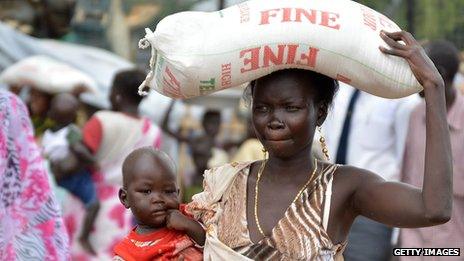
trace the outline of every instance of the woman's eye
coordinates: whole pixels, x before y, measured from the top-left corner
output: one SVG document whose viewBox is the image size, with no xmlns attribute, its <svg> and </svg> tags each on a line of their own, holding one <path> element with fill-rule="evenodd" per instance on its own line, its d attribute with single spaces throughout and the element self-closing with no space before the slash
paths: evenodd
<svg viewBox="0 0 464 261">
<path fill-rule="evenodd" d="M 264 113 L 269 111 L 269 107 L 265 106 L 256 106 L 255 109 L 255 111 Z"/>
<path fill-rule="evenodd" d="M 144 194 L 150 194 L 151 192 L 151 190 L 149 189 L 144 190 L 140 191 Z"/>
<path fill-rule="evenodd" d="M 165 193 L 170 194 L 176 193 L 178 191 L 174 190 L 166 190 Z"/>
<path fill-rule="evenodd" d="M 299 108 L 295 106 L 288 106 L 287 105 L 286 110 L 290 112 L 294 112 L 299 110 Z"/>
</svg>

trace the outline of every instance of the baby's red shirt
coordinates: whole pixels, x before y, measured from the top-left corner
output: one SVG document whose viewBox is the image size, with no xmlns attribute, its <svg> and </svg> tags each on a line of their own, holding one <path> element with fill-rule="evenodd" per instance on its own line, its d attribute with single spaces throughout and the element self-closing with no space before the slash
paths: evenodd
<svg viewBox="0 0 464 261">
<path fill-rule="evenodd" d="M 114 251 L 116 256 L 116 260 L 121 259 L 128 261 L 147 261 L 158 260 L 162 261 L 173 260 L 177 260 L 181 257 L 186 261 L 196 261 L 203 260 L 203 253 L 189 237 L 184 233 L 174 230 L 164 228 L 154 232 L 146 234 L 137 234 L 134 228 L 122 241 L 115 246 Z M 184 206 L 180 206 L 180 210 L 185 214 Z"/>
</svg>

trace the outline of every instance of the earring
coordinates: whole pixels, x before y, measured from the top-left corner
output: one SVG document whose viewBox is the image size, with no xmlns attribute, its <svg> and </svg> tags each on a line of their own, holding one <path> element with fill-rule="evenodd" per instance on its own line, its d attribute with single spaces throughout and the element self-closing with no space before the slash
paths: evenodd
<svg viewBox="0 0 464 261">
<path fill-rule="evenodd" d="M 328 162 L 330 159 L 329 154 L 327 146 L 325 142 L 325 139 L 322 133 L 320 125 L 319 127 L 318 125 L 317 129 L 319 133 L 320 137 L 319 141 L 320 141 L 321 146 L 322 150 L 322 152 L 325 156 Z"/>
<path fill-rule="evenodd" d="M 263 154 L 263 158 L 266 159 L 267 157 L 267 151 L 263 145 L 262 150 Z"/>
</svg>

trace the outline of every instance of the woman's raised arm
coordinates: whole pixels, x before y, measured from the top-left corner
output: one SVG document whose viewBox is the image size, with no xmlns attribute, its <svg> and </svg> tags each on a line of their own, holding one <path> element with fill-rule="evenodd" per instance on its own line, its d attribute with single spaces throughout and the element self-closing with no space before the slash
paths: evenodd
<svg viewBox="0 0 464 261">
<path fill-rule="evenodd" d="M 448 125 L 447 121 L 444 83 L 441 76 L 431 60 L 427 56 L 424 50 L 410 33 L 402 31 L 393 33 L 381 32 L 381 37 L 391 48 L 380 47 L 381 51 L 386 54 L 402 57 L 408 62 L 415 76 L 424 89 L 426 108 L 426 143 L 424 181 L 422 189 L 395 182 L 387 182 L 375 175 L 361 171 L 363 178 L 356 189 L 353 198 L 353 207 L 358 213 L 390 225 L 401 227 L 414 227 L 429 226 L 447 222 L 450 218 L 452 206 L 452 159 Z"/>
</svg>

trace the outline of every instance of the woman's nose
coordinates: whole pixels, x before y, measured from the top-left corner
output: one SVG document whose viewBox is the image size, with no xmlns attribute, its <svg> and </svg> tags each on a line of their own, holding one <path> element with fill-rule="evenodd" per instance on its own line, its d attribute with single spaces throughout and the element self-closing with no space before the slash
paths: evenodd
<svg viewBox="0 0 464 261">
<path fill-rule="evenodd" d="M 272 119 L 268 124 L 268 127 L 271 129 L 283 129 L 285 127 L 283 122 L 280 120 L 276 118 Z"/>
</svg>

